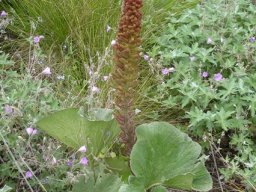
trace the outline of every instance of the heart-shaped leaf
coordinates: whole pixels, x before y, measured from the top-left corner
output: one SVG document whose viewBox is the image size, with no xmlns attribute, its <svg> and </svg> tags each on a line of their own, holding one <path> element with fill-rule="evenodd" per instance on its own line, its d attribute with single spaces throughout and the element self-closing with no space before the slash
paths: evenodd
<svg viewBox="0 0 256 192">
<path fill-rule="evenodd" d="M 37 122 L 37 125 L 39 129 L 43 130 L 53 137 L 57 139 L 70 147 L 77 149 L 85 144 L 89 151 L 90 152 L 97 156 L 103 148 L 109 148 L 112 143 L 114 138 L 118 135 L 120 131 L 116 122 L 113 118 L 112 111 L 108 109 L 98 109 L 92 110 L 87 114 L 82 114 L 80 110 L 75 108 L 71 108 L 56 112 L 44 118 Z"/>
<path fill-rule="evenodd" d="M 110 174 L 104 174 L 97 178 L 95 182 L 94 179 L 92 175 L 88 178 L 87 178 L 83 176 L 80 177 L 78 182 L 77 182 L 73 185 L 73 189 L 72 192 L 103 192 L 101 191 L 108 192 L 118 192 L 119 189 L 122 183 L 120 178 L 118 176 Z"/>
<path fill-rule="evenodd" d="M 200 145 L 190 139 L 187 134 L 182 132 L 173 126 L 165 122 L 152 122 L 154 123 L 145 124 L 138 126 L 136 130 L 137 140 L 132 150 L 131 155 L 131 168 L 136 178 L 144 178 L 144 185 L 145 189 L 149 189 L 153 186 L 161 184 L 173 178 L 177 177 L 191 173 L 193 174 L 192 182 L 198 182 L 197 186 L 201 185 L 206 186 L 204 185 L 211 186 L 212 184 L 211 179 L 207 178 L 207 184 L 200 182 L 201 178 L 199 175 L 204 175 L 201 171 L 193 172 L 194 168 L 197 166 L 198 158 L 201 152 L 201 148 Z M 186 182 L 191 183 L 191 180 L 188 176 L 188 181 Z M 190 189 L 194 188 L 191 185 Z"/>
<path fill-rule="evenodd" d="M 211 177 L 209 173 L 203 164 L 203 163 L 199 162 L 194 168 L 191 173 L 187 173 L 186 175 L 180 175 L 173 178 L 166 182 L 165 183 L 166 186 L 169 186 L 173 188 L 176 188 L 184 190 L 190 190 L 192 189 L 198 191 L 209 191 L 212 187 L 212 181 Z"/>
</svg>

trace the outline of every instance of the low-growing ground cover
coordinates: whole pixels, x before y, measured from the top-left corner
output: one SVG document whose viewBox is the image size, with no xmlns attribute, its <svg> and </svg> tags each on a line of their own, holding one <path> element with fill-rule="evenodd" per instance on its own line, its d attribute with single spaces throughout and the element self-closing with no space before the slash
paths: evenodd
<svg viewBox="0 0 256 192">
<path fill-rule="evenodd" d="M 255 7 L 249 0 L 229 1 L 219 1 L 206 1 L 194 8 L 188 10 L 177 17 L 169 14 L 164 21 L 168 24 L 156 33 L 151 35 L 147 45 L 141 55 L 143 61 L 140 65 L 141 69 L 139 84 L 141 83 L 135 111 L 137 124 L 152 120 L 166 120 L 187 133 L 203 146 L 203 154 L 201 161 L 206 161 L 215 181 L 213 191 L 254 191 L 256 185 L 255 154 L 255 81 L 255 26 Z M 89 152 L 94 150 L 89 146 L 82 146 L 76 151 L 70 149 L 38 130 L 37 121 L 50 112 L 70 107 L 90 106 L 87 108 L 100 107 L 113 108 L 113 90 L 109 88 L 110 71 L 112 67 L 111 57 L 112 53 L 110 43 L 98 46 L 105 51 L 97 55 L 97 59 L 89 61 L 91 67 L 73 68 L 71 74 L 69 69 L 64 69 L 58 65 L 78 62 L 81 66 L 81 57 L 77 60 L 70 44 L 69 51 L 60 57 L 55 55 L 54 50 L 47 52 L 44 42 L 48 38 L 42 27 L 38 33 L 35 27 L 33 33 L 22 34 L 20 41 L 27 42 L 26 46 L 19 46 L 12 49 L 8 45 L 6 50 L 18 50 L 26 47 L 19 56 L 19 51 L 9 52 L 9 57 L 1 52 L 1 97 L 0 162 L 0 186 L 9 186 L 19 191 L 72 191 L 78 191 L 86 187 L 98 192 L 108 185 L 118 188 L 121 184 L 120 179 L 114 175 L 108 174 L 115 172 L 112 160 L 119 156 L 123 148 L 118 146 L 118 142 L 114 143 L 113 150 L 107 152 L 105 148 L 91 159 Z M 152 139 L 145 129 L 153 125 L 139 126 L 138 137 L 139 142 L 143 143 L 145 135 Z M 133 155 L 131 163 L 133 171 L 140 175 L 136 161 L 137 156 Z M 84 183 L 81 175 L 93 176 L 95 183 L 90 180 Z M 148 150 L 137 144 L 133 154 L 144 154 L 138 149 Z M 106 22 L 101 31 L 106 35 L 110 29 Z M 76 77 L 76 70 L 82 71 L 86 78 Z M 128 176 L 131 172 L 121 169 L 119 174 Z M 2 21 L 7 21 L 7 16 L 3 11 L 1 17 Z M 181 177 L 176 179 L 185 185 L 186 179 Z M 155 187 L 151 191 L 164 191 L 161 187 Z M 146 160 L 144 166 L 150 169 L 150 163 Z M 95 161 L 95 166 L 92 170 L 90 162 Z M 122 190 L 128 190 L 130 186 L 124 185 Z M 0 36 L 5 38 L 7 34 L 3 31 Z M 176 183 L 169 180 L 166 185 Z M 12 17 L 12 12 L 8 12 L 8 17 Z M 165 169 L 173 169 L 170 165 Z M 185 186 L 173 185 L 178 188 Z M 5 46 L 9 42 L 4 40 Z M 27 51 L 28 57 L 23 53 Z M 114 36 L 109 36 L 109 41 Z M 112 47 L 116 43 L 112 41 Z M 115 161 L 119 163 L 126 161 Z M 78 181 L 78 185 L 73 184 Z"/>
<path fill-rule="evenodd" d="M 149 53 L 152 58 L 158 58 L 158 61 L 163 65 L 162 70 L 163 79 L 162 83 L 158 86 L 154 99 L 162 103 L 162 106 L 176 111 L 175 118 L 188 123 L 188 131 L 198 138 L 200 142 L 205 143 L 210 155 L 215 155 L 221 165 L 217 165 L 222 175 L 219 179 L 228 180 L 234 176 L 242 177 L 244 182 L 247 187 L 255 189 L 255 151 L 255 80 L 255 31 L 256 33 L 255 6 L 249 1 L 206 1 L 204 5 L 188 11 L 178 18 L 166 17 L 169 21 L 167 26 L 163 30 L 163 34 L 155 38 L 155 43 Z"/>
</svg>

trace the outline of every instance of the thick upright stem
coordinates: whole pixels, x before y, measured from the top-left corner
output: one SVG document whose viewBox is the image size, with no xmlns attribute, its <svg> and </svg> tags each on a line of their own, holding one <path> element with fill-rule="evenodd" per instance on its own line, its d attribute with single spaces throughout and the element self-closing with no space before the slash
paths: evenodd
<svg viewBox="0 0 256 192">
<path fill-rule="evenodd" d="M 141 44 L 140 34 L 141 32 L 141 23 L 142 15 L 140 10 L 142 6 L 142 0 L 124 0 L 121 18 L 119 25 L 117 37 L 116 41 L 116 45 L 114 45 L 114 49 L 115 53 L 114 58 L 115 64 L 113 72 L 113 83 L 115 90 L 116 88 L 115 101 L 116 109 L 115 116 L 122 130 L 120 137 L 122 141 L 126 147 L 126 153 L 129 154 L 136 140 L 135 135 L 134 110 L 134 100 L 136 93 L 138 74 L 138 66 L 140 58 L 139 53 L 139 48 Z"/>
</svg>

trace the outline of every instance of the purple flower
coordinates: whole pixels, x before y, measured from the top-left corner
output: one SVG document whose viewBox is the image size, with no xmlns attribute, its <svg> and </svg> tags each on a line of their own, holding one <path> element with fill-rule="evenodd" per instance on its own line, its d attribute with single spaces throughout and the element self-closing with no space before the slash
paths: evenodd
<svg viewBox="0 0 256 192">
<path fill-rule="evenodd" d="M 32 178 L 33 176 L 32 172 L 31 171 L 27 171 L 25 174 L 25 177 L 28 178 Z"/>
<path fill-rule="evenodd" d="M 221 81 L 222 79 L 222 74 L 220 73 L 218 73 L 214 75 L 214 80 L 217 81 Z"/>
<path fill-rule="evenodd" d="M 80 161 L 81 164 L 85 166 L 88 165 L 88 159 L 86 157 L 82 157 Z"/>
<path fill-rule="evenodd" d="M 28 135 L 33 136 L 31 135 L 36 135 L 37 133 L 37 129 L 35 129 L 31 127 L 27 128 L 26 127 L 26 131 Z"/>
<path fill-rule="evenodd" d="M 84 146 L 82 146 L 77 150 L 81 152 L 86 152 L 87 150 L 88 149 Z"/>
<path fill-rule="evenodd" d="M 161 71 L 163 75 L 168 75 L 170 72 L 168 68 L 163 68 Z"/>
<path fill-rule="evenodd" d="M 208 75 L 208 72 L 205 71 L 200 75 L 204 78 L 208 77 L 209 73 Z"/>
<path fill-rule="evenodd" d="M 207 44 L 212 44 L 213 42 L 211 38 L 212 37 L 208 37 L 207 42 Z"/>
<path fill-rule="evenodd" d="M 255 41 L 255 37 L 250 37 L 249 41 L 252 43 L 256 42 Z"/>
<path fill-rule="evenodd" d="M 35 36 L 34 39 L 34 43 L 36 43 L 36 44 L 40 42 L 40 40 L 39 36 Z"/>
<path fill-rule="evenodd" d="M 48 67 L 46 67 L 42 72 L 42 74 L 47 75 L 51 75 L 51 69 Z"/>
<path fill-rule="evenodd" d="M 147 55 L 145 53 L 143 57 L 145 61 L 147 61 L 151 58 Z"/>
<path fill-rule="evenodd" d="M 2 17 L 6 17 L 7 15 L 7 13 L 3 10 L 0 15 Z"/>
<path fill-rule="evenodd" d="M 68 160 L 66 164 L 67 164 L 68 167 L 71 167 L 73 165 L 73 161 L 72 160 Z"/>
<path fill-rule="evenodd" d="M 95 93 L 99 93 L 100 91 L 100 89 L 98 87 L 94 86 L 92 88 L 92 92 Z"/>
<path fill-rule="evenodd" d="M 35 36 L 34 39 L 33 39 L 35 44 L 39 44 L 37 43 L 41 42 L 39 41 L 45 37 L 41 35 L 42 36 Z"/>
<path fill-rule="evenodd" d="M 11 115 L 13 112 L 13 108 L 11 106 L 7 105 L 4 106 L 4 111 L 6 115 Z"/>
</svg>

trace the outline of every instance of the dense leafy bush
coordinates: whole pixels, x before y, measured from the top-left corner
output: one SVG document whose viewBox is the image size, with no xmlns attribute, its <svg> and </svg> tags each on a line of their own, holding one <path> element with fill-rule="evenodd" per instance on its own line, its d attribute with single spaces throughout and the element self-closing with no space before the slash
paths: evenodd
<svg viewBox="0 0 256 192">
<path fill-rule="evenodd" d="M 12 61 L 7 60 L 7 56 L 2 53 L 0 64 L 0 114 L 0 187 L 4 184 L 13 188 L 26 191 L 31 187 L 42 192 L 44 188 L 51 192 L 61 191 L 65 191 L 70 183 L 70 179 L 66 173 L 70 168 L 66 166 L 67 156 L 61 152 L 66 149 L 62 147 L 55 141 L 46 137 L 35 128 L 35 122 L 49 111 L 60 109 L 58 100 L 53 92 L 52 86 L 41 74 L 37 77 L 33 77 L 25 72 L 19 74 L 15 71 L 11 70 Z M 33 172 L 34 176 L 30 183 L 26 183 L 32 173 Z"/>
<path fill-rule="evenodd" d="M 214 1 L 206 1 L 203 5 L 187 11 L 179 19 L 171 15 L 167 18 L 169 22 L 159 37 L 155 37 L 155 43 L 149 54 L 152 58 L 157 58 L 162 65 L 163 82 L 157 87 L 157 91 L 154 99 L 162 103 L 162 105 L 176 111 L 178 117 L 189 122 L 189 127 L 193 134 L 203 139 L 211 138 L 213 136 L 219 147 L 228 147 L 223 145 L 219 146 L 223 142 L 229 142 L 229 153 L 225 154 L 223 149 L 221 152 L 229 164 L 226 170 L 221 170 L 226 180 L 234 175 L 241 175 L 248 187 L 255 188 L 256 184 L 255 172 L 256 174 L 255 121 L 256 99 L 255 95 L 256 91 L 256 68 L 255 63 L 256 59 L 255 50 L 256 44 L 255 40 L 256 32 L 255 28 L 256 22 L 255 16 L 256 10 L 249 0 L 229 1 L 218 0 L 218 2 Z"/>
</svg>

